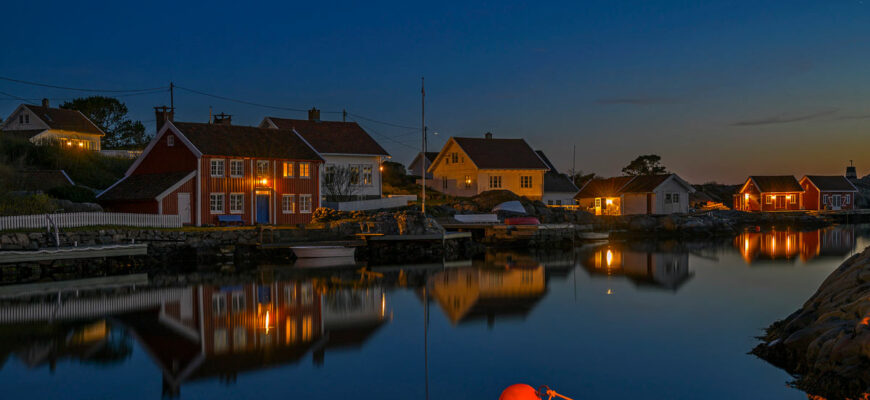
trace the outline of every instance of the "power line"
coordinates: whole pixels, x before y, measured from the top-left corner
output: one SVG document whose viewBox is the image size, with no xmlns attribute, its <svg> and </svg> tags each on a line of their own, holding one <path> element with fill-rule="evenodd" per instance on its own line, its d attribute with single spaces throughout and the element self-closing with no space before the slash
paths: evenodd
<svg viewBox="0 0 870 400">
<path fill-rule="evenodd" d="M 153 91 L 159 89 L 164 89 L 167 87 L 160 87 L 140 89 L 127 89 L 123 90 L 103 89 L 96 89 L 78 88 L 55 85 L 43 83 L 22 80 L 5 77 L 0 76 L 0 80 L 3 80 L 28 85 L 75 91 L 111 93 L 125 93 L 138 92 Z"/>
<path fill-rule="evenodd" d="M 180 89 L 197 94 L 210 97 L 243 104 L 267 108 L 281 110 L 297 112 L 306 112 L 309 110 L 280 106 L 275 106 L 266 104 L 258 103 L 240 99 L 217 95 L 183 87 L 175 84 L 174 87 Z M 323 113 L 327 113 L 340 114 L 342 111 L 320 111 Z"/>
<path fill-rule="evenodd" d="M 411 149 L 417 150 L 416 146 L 409 145 L 405 143 L 396 140 L 388 136 L 382 134 L 370 128 L 366 128 L 360 123 L 352 118 L 351 119 L 351 120 L 361 125 L 367 131 L 373 133 L 378 136 L 382 137 L 385 139 L 400 145 L 407 147 Z"/>
<path fill-rule="evenodd" d="M 360 119 L 366 120 L 370 122 L 377 123 L 385 125 L 399 128 L 410 129 L 419 129 L 419 127 L 415 127 L 387 122 L 374 119 L 363 116 L 358 114 L 348 113 L 350 115 L 354 116 Z"/>
</svg>

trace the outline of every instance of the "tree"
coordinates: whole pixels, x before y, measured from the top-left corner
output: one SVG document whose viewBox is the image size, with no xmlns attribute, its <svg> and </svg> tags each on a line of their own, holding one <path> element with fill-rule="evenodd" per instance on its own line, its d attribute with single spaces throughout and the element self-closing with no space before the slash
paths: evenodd
<svg viewBox="0 0 870 400">
<path fill-rule="evenodd" d="M 595 178 L 595 173 L 584 174 L 583 171 L 577 171 L 572 177 L 571 175 L 572 180 L 576 187 L 581 188 L 589 181 Z"/>
<path fill-rule="evenodd" d="M 115 98 L 99 96 L 89 96 L 91 97 L 79 98 L 65 102 L 59 107 L 63 108 L 80 111 L 102 130 L 105 134 L 102 140 L 102 146 L 106 148 L 118 148 L 125 147 L 134 148 L 144 146 L 150 139 L 145 133 L 145 128 L 141 121 L 133 121 L 129 119 L 126 105 Z"/>
<path fill-rule="evenodd" d="M 623 174 L 630 176 L 655 175 L 663 174 L 667 173 L 667 169 L 662 165 L 660 163 L 661 157 L 654 154 L 644 155 L 639 156 L 628 165 L 622 169 Z"/>
<path fill-rule="evenodd" d="M 352 199 L 359 189 L 358 181 L 360 172 L 345 165 L 329 165 L 324 169 L 324 173 L 322 179 L 322 189 L 327 201 L 335 202 L 348 201 Z"/>
</svg>

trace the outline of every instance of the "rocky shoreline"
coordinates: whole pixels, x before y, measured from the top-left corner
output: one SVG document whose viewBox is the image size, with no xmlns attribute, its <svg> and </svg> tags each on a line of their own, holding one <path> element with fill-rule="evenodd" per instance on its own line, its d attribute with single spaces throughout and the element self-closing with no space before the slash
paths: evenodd
<svg viewBox="0 0 870 400">
<path fill-rule="evenodd" d="M 795 376 L 794 386 L 813 395 L 831 399 L 853 399 L 866 398 L 870 392 L 870 246 L 864 251 L 849 258 L 826 279 L 815 294 L 798 310 L 783 320 L 773 323 L 761 339 L 762 343 L 753 349 L 752 353 Z"/>
</svg>

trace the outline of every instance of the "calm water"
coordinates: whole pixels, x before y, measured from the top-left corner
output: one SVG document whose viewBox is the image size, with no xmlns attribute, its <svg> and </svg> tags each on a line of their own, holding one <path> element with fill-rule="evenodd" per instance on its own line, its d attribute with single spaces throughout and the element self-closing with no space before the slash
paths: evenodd
<svg viewBox="0 0 870 400">
<path fill-rule="evenodd" d="M 789 375 L 748 354 L 764 327 L 796 310 L 843 259 L 869 244 L 870 233 L 863 227 L 841 227 L 821 231 L 753 233 L 718 242 L 645 242 L 610 244 L 567 252 L 528 253 L 492 252 L 480 260 L 439 265 L 373 267 L 363 271 L 308 270 L 274 265 L 232 274 L 200 272 L 183 277 L 188 284 L 158 273 L 126 276 L 111 289 L 107 280 L 66 284 L 63 293 L 34 295 L 41 287 L 1 286 L 5 299 L 0 307 L 0 383 L 4 398 L 52 398 L 79 399 L 180 397 L 184 399 L 215 398 L 426 398 L 439 399 L 496 399 L 503 388 L 517 382 L 548 386 L 576 399 L 651 398 L 665 399 L 730 398 L 806 399 L 806 395 L 787 386 Z"/>
</svg>

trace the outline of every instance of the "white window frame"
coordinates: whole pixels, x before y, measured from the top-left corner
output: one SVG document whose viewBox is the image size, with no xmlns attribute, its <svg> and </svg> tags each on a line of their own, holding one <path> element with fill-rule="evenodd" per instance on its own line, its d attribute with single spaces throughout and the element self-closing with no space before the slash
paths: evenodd
<svg viewBox="0 0 870 400">
<path fill-rule="evenodd" d="M 359 186 L 361 185 L 361 169 L 362 171 L 361 165 L 357 164 L 351 164 L 348 166 L 351 175 L 351 179 L 349 183 L 350 185 Z"/>
<path fill-rule="evenodd" d="M 765 204 L 768 205 L 769 205 L 773 204 L 773 196 L 771 195 L 766 195 L 765 198 Z"/>
<path fill-rule="evenodd" d="M 226 296 L 222 293 L 215 293 L 212 297 L 212 315 L 218 316 L 222 316 L 227 314 L 227 305 Z"/>
<path fill-rule="evenodd" d="M 244 214 L 244 193 L 240 193 L 229 193 L 229 208 L 230 214 Z M 237 209 L 233 207 L 233 202 L 234 198 L 236 199 L 240 199 Z"/>
<path fill-rule="evenodd" d="M 845 205 L 849 205 L 850 201 L 851 194 L 844 194 L 842 199 L 843 203 L 841 204 Z"/>
<path fill-rule="evenodd" d="M 299 173 L 298 171 L 299 178 L 306 179 L 310 179 L 311 176 L 310 163 L 306 162 L 300 162 L 298 163 L 299 167 Z"/>
<path fill-rule="evenodd" d="M 370 164 L 364 164 L 361 168 L 361 184 L 364 186 L 373 186 L 373 166 Z"/>
<path fill-rule="evenodd" d="M 170 147 L 174 147 L 175 142 L 174 138 L 175 139 L 174 135 L 167 135 L 166 142 L 167 146 Z"/>
<path fill-rule="evenodd" d="M 312 194 L 301 194 L 299 197 L 299 212 L 303 214 L 308 214 L 312 212 L 313 203 L 312 202 Z M 307 204 L 306 202 L 307 199 Z M 308 207 L 303 207 L 306 206 Z"/>
<path fill-rule="evenodd" d="M 270 175 L 271 164 L 270 160 L 256 160 L 255 166 L 256 168 L 256 175 L 257 177 L 266 176 Z M 262 164 L 266 166 L 265 170 L 261 173 L 261 168 Z"/>
<path fill-rule="evenodd" d="M 222 178 L 225 176 L 226 168 L 226 164 L 225 159 L 210 159 L 210 177 L 217 178 Z M 216 170 L 219 170 L 217 174 L 216 175 Z"/>
<path fill-rule="evenodd" d="M 220 193 L 214 192 L 210 193 L 209 200 L 209 208 L 211 214 L 224 214 L 225 210 L 225 205 L 226 201 L 225 197 L 225 193 Z M 214 205 L 217 198 L 219 198 L 220 204 L 220 209 L 215 209 Z"/>
<path fill-rule="evenodd" d="M 282 197 L 282 214 L 295 214 L 296 208 L 296 194 L 283 194 Z M 289 205 L 289 210 L 288 208 Z"/>
<path fill-rule="evenodd" d="M 282 167 L 282 173 L 284 178 L 293 178 L 295 175 L 295 163 L 293 162 L 283 162 Z"/>
<path fill-rule="evenodd" d="M 246 308 L 246 295 L 244 291 L 233 291 L 231 295 L 231 305 L 232 313 L 237 314 L 242 313 Z"/>
<path fill-rule="evenodd" d="M 823 194 L 822 199 L 822 203 L 823 205 L 827 205 L 828 203 L 828 198 L 829 198 L 827 194 Z"/>
<path fill-rule="evenodd" d="M 790 195 L 789 203 L 792 204 L 797 204 L 797 199 L 798 195 L 794 194 Z"/>
<path fill-rule="evenodd" d="M 230 160 L 230 177 L 236 178 L 240 178 L 244 177 L 244 160 L 232 159 L 234 160 Z M 236 168 L 237 165 L 240 168 Z M 237 171 L 237 169 L 240 170 L 241 171 Z"/>
</svg>

